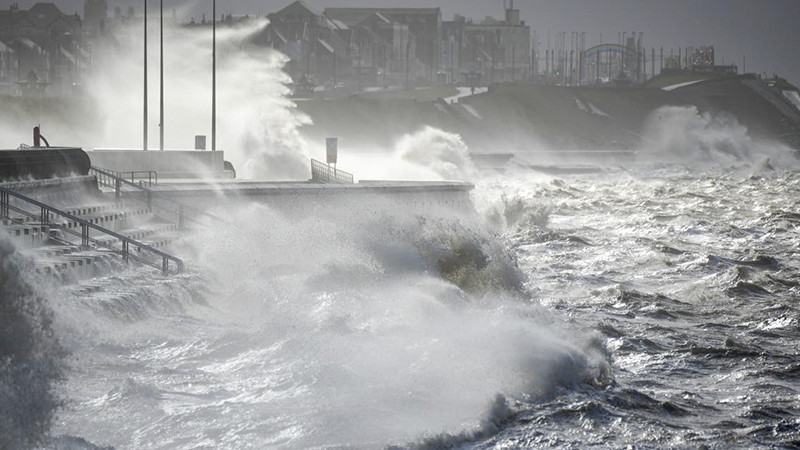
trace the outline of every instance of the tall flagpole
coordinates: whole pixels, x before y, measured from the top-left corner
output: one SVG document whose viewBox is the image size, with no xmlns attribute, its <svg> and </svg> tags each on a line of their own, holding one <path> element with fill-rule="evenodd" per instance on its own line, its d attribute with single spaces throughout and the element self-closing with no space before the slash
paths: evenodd
<svg viewBox="0 0 800 450">
<path fill-rule="evenodd" d="M 144 64 L 143 79 L 144 89 L 143 124 L 143 150 L 148 151 L 148 77 L 147 70 L 148 70 L 147 61 L 147 0 L 144 0 Z"/>
<path fill-rule="evenodd" d="M 164 151 L 164 63 L 163 34 L 163 0 L 161 0 L 160 3 L 160 72 L 160 150 Z"/>
<path fill-rule="evenodd" d="M 216 151 L 216 0 L 212 0 L 212 75 L 212 151 Z"/>
</svg>

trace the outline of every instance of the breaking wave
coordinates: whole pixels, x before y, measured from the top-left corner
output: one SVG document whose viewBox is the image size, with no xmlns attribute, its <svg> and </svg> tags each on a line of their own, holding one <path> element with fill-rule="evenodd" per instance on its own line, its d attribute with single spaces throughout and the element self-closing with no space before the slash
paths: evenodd
<svg viewBox="0 0 800 450">
<path fill-rule="evenodd" d="M 0 345 L 0 449 L 30 448 L 44 442 L 55 418 L 56 412 L 63 403 L 57 390 L 63 377 L 65 352 L 54 335 L 52 324 L 52 315 L 45 297 L 33 284 L 33 262 L 22 257 L 7 237 L 0 235 Z"/>
<path fill-rule="evenodd" d="M 420 169 L 419 179 L 434 179 L 472 181 L 477 177 L 477 171 L 469 156 L 468 148 L 459 135 L 443 131 L 432 127 L 427 126 L 414 133 L 405 135 L 396 145 L 396 153 L 400 160 L 413 165 Z"/>
<path fill-rule="evenodd" d="M 784 145 L 752 138 L 748 129 L 737 120 L 733 115 L 726 113 L 701 112 L 696 106 L 664 106 L 652 113 L 646 122 L 644 134 L 650 151 L 639 154 L 644 162 L 651 160 L 661 162 L 690 164 L 694 167 L 751 167 L 761 171 L 770 171 L 775 167 L 787 168 L 798 167 L 798 161 L 794 155 L 794 151 Z"/>
</svg>

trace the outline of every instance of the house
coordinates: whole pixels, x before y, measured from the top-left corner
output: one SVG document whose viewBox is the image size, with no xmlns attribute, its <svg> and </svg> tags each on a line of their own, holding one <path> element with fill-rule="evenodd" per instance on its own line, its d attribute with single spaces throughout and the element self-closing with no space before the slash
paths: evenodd
<svg viewBox="0 0 800 450">
<path fill-rule="evenodd" d="M 53 3 L 35 3 L 29 10 L 20 10 L 16 3 L 7 10 L 0 11 L 0 54 L 0 78 L 21 85 L 31 85 L 30 80 L 35 76 L 39 85 L 71 85 L 78 76 L 86 52 L 82 48 L 82 23 L 77 14 L 71 15 L 65 14 Z"/>
<path fill-rule="evenodd" d="M 345 24 L 332 20 L 310 7 L 303 0 L 298 0 L 279 11 L 268 15 L 270 23 L 267 29 L 266 42 L 272 47 L 286 54 L 290 60 L 285 68 L 296 81 L 302 75 L 311 78 L 316 78 L 316 82 L 334 80 L 348 74 L 352 66 L 348 63 L 349 47 L 343 36 L 348 36 L 349 30 Z"/>
<path fill-rule="evenodd" d="M 401 66 L 406 73 L 407 81 L 420 80 L 435 82 L 441 59 L 440 50 L 440 44 L 442 25 L 441 8 L 326 8 L 323 13 L 328 18 L 339 21 L 350 27 L 370 28 L 369 22 L 377 23 L 384 22 L 383 27 L 389 28 L 388 23 L 395 23 L 399 27 L 391 26 L 393 37 L 391 44 L 395 62 L 395 69 Z"/>
<path fill-rule="evenodd" d="M 514 8 L 512 0 L 503 21 L 488 16 L 478 24 L 457 15 L 453 21 L 443 23 L 443 31 L 442 50 L 444 70 L 452 81 L 464 81 L 466 73 L 470 75 L 470 83 L 488 84 L 495 82 L 509 82 L 527 80 L 532 74 L 531 32 L 530 27 L 520 20 L 520 11 Z"/>
<path fill-rule="evenodd" d="M 412 73 L 421 73 L 423 67 L 419 64 L 413 65 L 416 61 L 416 48 L 410 34 L 408 26 L 392 20 L 380 13 L 373 13 L 361 21 L 351 26 L 351 47 L 353 51 L 354 66 L 358 79 L 359 86 L 366 84 L 374 86 L 384 86 L 409 82 L 412 77 Z"/>
</svg>

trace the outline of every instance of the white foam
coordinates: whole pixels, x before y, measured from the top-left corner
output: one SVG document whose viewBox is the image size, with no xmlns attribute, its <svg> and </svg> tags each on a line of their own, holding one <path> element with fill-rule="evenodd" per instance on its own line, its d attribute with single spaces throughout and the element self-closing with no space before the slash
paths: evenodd
<svg viewBox="0 0 800 450">
<path fill-rule="evenodd" d="M 785 97 L 799 110 L 800 110 L 800 93 L 797 92 L 799 91 L 791 90 L 783 90 L 782 92 Z"/>
<path fill-rule="evenodd" d="M 663 90 L 666 91 L 671 91 L 685 87 L 702 82 L 707 80 L 701 79 L 703 80 L 698 80 L 680 83 L 660 88 Z"/>
</svg>

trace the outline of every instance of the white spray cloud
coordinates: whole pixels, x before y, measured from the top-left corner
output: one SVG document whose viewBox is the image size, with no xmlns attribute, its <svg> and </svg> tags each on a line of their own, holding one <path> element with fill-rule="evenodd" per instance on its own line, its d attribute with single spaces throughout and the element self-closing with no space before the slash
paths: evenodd
<svg viewBox="0 0 800 450">
<path fill-rule="evenodd" d="M 284 84 L 291 81 L 282 70 L 287 58 L 278 52 L 249 44 L 249 39 L 266 27 L 266 20 L 255 20 L 246 25 L 217 30 L 217 149 L 226 151 L 226 159 L 232 161 L 244 177 L 279 179 L 306 179 L 308 168 L 306 144 L 299 131 L 299 127 L 311 121 L 308 117 L 296 111 L 294 103 L 286 98 L 288 90 Z M 193 148 L 194 135 L 207 135 L 207 148 L 211 147 L 211 33 L 209 27 L 164 27 L 165 148 Z M 95 147 L 140 148 L 142 141 L 143 82 L 142 77 L 142 30 L 137 26 L 117 33 L 118 46 L 101 51 L 97 71 L 90 84 L 89 91 L 96 99 L 100 117 L 104 123 L 103 130 L 90 144 Z M 149 94 L 149 147 L 157 149 L 159 140 L 159 74 L 158 29 L 154 27 L 149 32 L 148 62 Z"/>
<path fill-rule="evenodd" d="M 469 181 L 476 178 L 477 174 L 475 167 L 470 158 L 468 148 L 459 135 L 427 126 L 417 132 L 405 135 L 396 145 L 396 157 L 417 170 L 420 177 L 432 179 Z"/>
<path fill-rule="evenodd" d="M 343 212 L 331 220 L 323 218 L 290 219 L 263 207 L 235 208 L 240 223 L 259 223 L 258 229 L 198 236 L 202 251 L 198 256 L 219 281 L 212 302 L 217 319 L 228 317 L 253 336 L 246 345 L 203 370 L 224 375 L 226 389 L 240 402 L 268 402 L 267 408 L 248 407 L 239 419 L 249 428 L 264 430 L 258 440 L 296 447 L 352 445 L 372 447 L 406 443 L 447 433 L 456 441 L 491 431 L 480 421 L 501 421 L 511 413 L 505 408 L 499 417 L 493 406 L 499 393 L 515 398 L 548 394 L 555 386 L 574 385 L 606 365 L 603 359 L 561 333 L 543 309 L 508 292 L 496 291 L 486 296 L 473 296 L 436 275 L 437 267 L 428 260 L 432 247 L 442 244 L 437 236 L 454 234 L 454 224 L 429 217 L 425 220 L 379 213 L 386 205 L 362 203 L 357 214 Z M 247 374 L 250 367 L 269 367 L 268 373 Z M 280 389 L 274 388 L 275 378 L 292 381 Z M 467 235 L 480 232 L 465 226 Z M 289 434 L 291 441 L 279 441 Z M 302 422 L 302 430 L 292 426 Z"/>
<path fill-rule="evenodd" d="M 426 126 L 416 131 L 404 135 L 396 141 L 393 148 L 374 148 L 350 150 L 346 141 L 340 142 L 339 162 L 342 169 L 352 171 L 358 180 L 397 180 L 430 181 L 444 180 L 455 181 L 475 181 L 478 177 L 478 172 L 470 158 L 468 147 L 458 134 L 450 133 L 430 126 Z M 324 155 L 324 148 L 316 149 L 315 154 Z"/>
<path fill-rule="evenodd" d="M 713 114 L 708 112 L 701 113 L 696 106 L 664 106 L 655 111 L 648 120 L 644 133 L 648 140 L 648 152 L 640 152 L 640 160 L 676 163 L 702 167 L 742 167 L 771 168 L 773 163 L 784 168 L 797 166 L 798 162 L 791 149 L 782 144 L 754 139 L 750 136 L 748 129 L 733 116 L 726 113 Z"/>
</svg>

